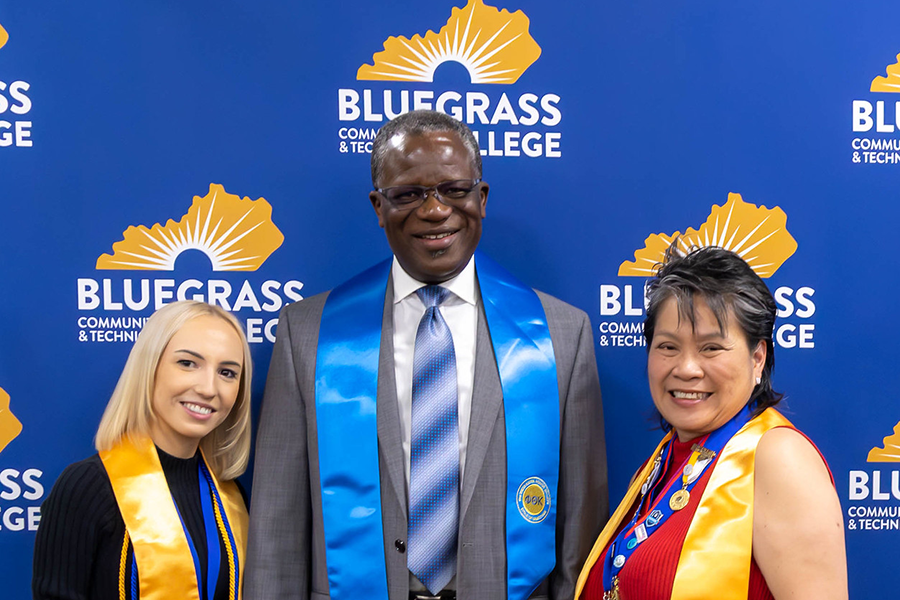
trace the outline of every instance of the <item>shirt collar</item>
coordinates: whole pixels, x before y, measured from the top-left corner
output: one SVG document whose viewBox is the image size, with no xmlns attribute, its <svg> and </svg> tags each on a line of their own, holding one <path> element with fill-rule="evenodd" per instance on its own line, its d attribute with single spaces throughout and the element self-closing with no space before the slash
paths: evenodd
<svg viewBox="0 0 900 600">
<path fill-rule="evenodd" d="M 473 255 L 463 270 L 456 276 L 438 285 L 447 289 L 460 299 L 472 305 L 477 305 L 477 299 L 475 275 L 475 260 Z M 428 285 L 413 278 L 404 270 L 395 256 L 392 265 L 392 274 L 394 298 L 393 303 L 398 303 L 420 288 Z"/>
</svg>

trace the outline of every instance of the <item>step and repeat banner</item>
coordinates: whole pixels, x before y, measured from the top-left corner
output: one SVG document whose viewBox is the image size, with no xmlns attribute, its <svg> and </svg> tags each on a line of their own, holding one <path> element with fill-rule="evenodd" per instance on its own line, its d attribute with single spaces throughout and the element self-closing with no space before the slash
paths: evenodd
<svg viewBox="0 0 900 600">
<path fill-rule="evenodd" d="M 33 0 L 0 4 L 0 598 L 29 599 L 32 549 L 42 502 L 65 465 L 90 455 L 96 425 L 136 335 L 155 308 L 186 297 L 216 303 L 234 312 L 245 325 L 256 365 L 254 399 L 258 407 L 281 307 L 332 287 L 389 254 L 369 201 L 369 153 L 376 130 L 391 117 L 415 108 L 438 109 L 468 123 L 477 134 L 491 191 L 481 247 L 520 278 L 585 310 L 592 320 L 605 407 L 613 503 L 658 439 L 646 377 L 642 285 L 673 237 L 739 250 L 766 281 L 778 300 L 776 388 L 786 393 L 785 413 L 820 446 L 831 466 L 846 520 L 851 598 L 894 598 L 900 588 L 900 395 L 896 383 L 899 281 L 894 256 L 900 212 L 900 3 L 884 0 L 805 2 L 539 2 L 535 0 L 458 0 L 319 3 L 155 0 L 81 3 Z"/>
</svg>

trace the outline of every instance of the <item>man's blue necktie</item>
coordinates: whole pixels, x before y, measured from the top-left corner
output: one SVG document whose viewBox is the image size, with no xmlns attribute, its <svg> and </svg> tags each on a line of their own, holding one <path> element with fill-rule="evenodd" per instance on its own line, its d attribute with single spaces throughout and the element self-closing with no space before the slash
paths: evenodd
<svg viewBox="0 0 900 600">
<path fill-rule="evenodd" d="M 411 462 L 409 492 L 409 543 L 408 568 L 434 595 L 443 589 L 455 574 L 456 569 L 459 508 L 459 451 L 456 361 L 451 332 L 438 307 L 450 293 L 446 288 L 432 285 L 416 290 L 426 309 L 417 329 L 414 354 L 412 397 L 411 442 Z"/>
</svg>

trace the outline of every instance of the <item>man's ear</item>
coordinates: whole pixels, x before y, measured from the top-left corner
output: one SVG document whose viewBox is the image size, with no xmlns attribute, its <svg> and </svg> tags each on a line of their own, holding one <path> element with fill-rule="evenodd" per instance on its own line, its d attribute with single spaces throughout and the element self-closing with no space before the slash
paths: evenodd
<svg viewBox="0 0 900 600">
<path fill-rule="evenodd" d="M 369 193 L 369 197 L 375 212 L 378 217 L 378 222 L 380 227 L 384 229 L 384 220 L 382 214 L 383 203 L 384 201 L 383 196 L 378 192 L 373 190 Z"/>
<path fill-rule="evenodd" d="M 486 205 L 488 197 L 489 189 L 489 185 L 485 182 L 479 183 L 480 189 L 479 191 L 480 195 L 481 215 L 482 219 L 486 217 Z"/>
</svg>

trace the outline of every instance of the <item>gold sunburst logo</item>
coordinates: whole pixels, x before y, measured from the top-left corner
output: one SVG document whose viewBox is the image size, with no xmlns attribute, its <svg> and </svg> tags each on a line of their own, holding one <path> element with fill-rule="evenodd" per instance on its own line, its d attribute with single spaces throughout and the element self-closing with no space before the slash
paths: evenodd
<svg viewBox="0 0 900 600">
<path fill-rule="evenodd" d="M 867 462 L 900 462 L 900 422 L 893 428 L 893 434 L 884 438 L 883 440 L 884 448 L 875 447 L 871 449 L 867 458 Z"/>
<path fill-rule="evenodd" d="M 21 423 L 13 414 L 10 409 L 10 395 L 0 387 L 0 452 L 14 439 L 20 434 L 23 428 Z"/>
<path fill-rule="evenodd" d="M 472 83 L 495 84 L 512 84 L 540 57 L 541 48 L 529 34 L 529 18 L 520 10 L 513 13 L 486 5 L 480 0 L 470 0 L 464 8 L 453 8 L 450 18 L 438 33 L 429 30 L 424 36 L 417 34 L 410 39 L 392 36 L 384 44 L 384 50 L 373 55 L 373 65 L 364 64 L 358 70 L 357 79 L 418 82 L 431 82 L 438 67 L 446 62 L 458 62 L 467 69 Z"/>
<path fill-rule="evenodd" d="M 9 35 L 7 31 L 3 28 L 2 24 L 0 24 L 0 48 L 2 48 L 7 42 L 9 38 Z"/>
<path fill-rule="evenodd" d="M 122 240 L 113 244 L 113 255 L 103 254 L 97 260 L 96 269 L 174 271 L 176 259 L 184 250 L 199 250 L 209 258 L 214 271 L 256 271 L 282 243 L 285 238 L 272 221 L 272 206 L 263 198 L 252 200 L 227 193 L 222 185 L 210 184 L 209 193 L 204 197 L 195 196 L 191 207 L 178 223 L 170 219 L 164 227 L 158 223 L 149 228 L 143 225 L 127 227 Z"/>
<path fill-rule="evenodd" d="M 678 231 L 670 235 L 662 233 L 649 236 L 645 241 L 645 247 L 635 252 L 635 261 L 623 261 L 619 268 L 618 275 L 648 277 L 654 275 L 667 249 L 677 237 L 680 249 L 685 253 L 695 247 L 717 246 L 733 251 L 742 257 L 760 277 L 769 278 L 797 250 L 797 243 L 786 228 L 787 215 L 777 206 L 770 209 L 745 202 L 739 193 L 729 193 L 727 202 L 722 206 L 714 205 L 707 221 L 697 229 L 688 228 L 683 235 Z"/>
<path fill-rule="evenodd" d="M 886 70 L 887 76 L 878 76 L 873 79 L 870 88 L 870 92 L 885 92 L 900 93 L 900 53 L 897 56 L 897 63 L 887 66 Z"/>
</svg>

